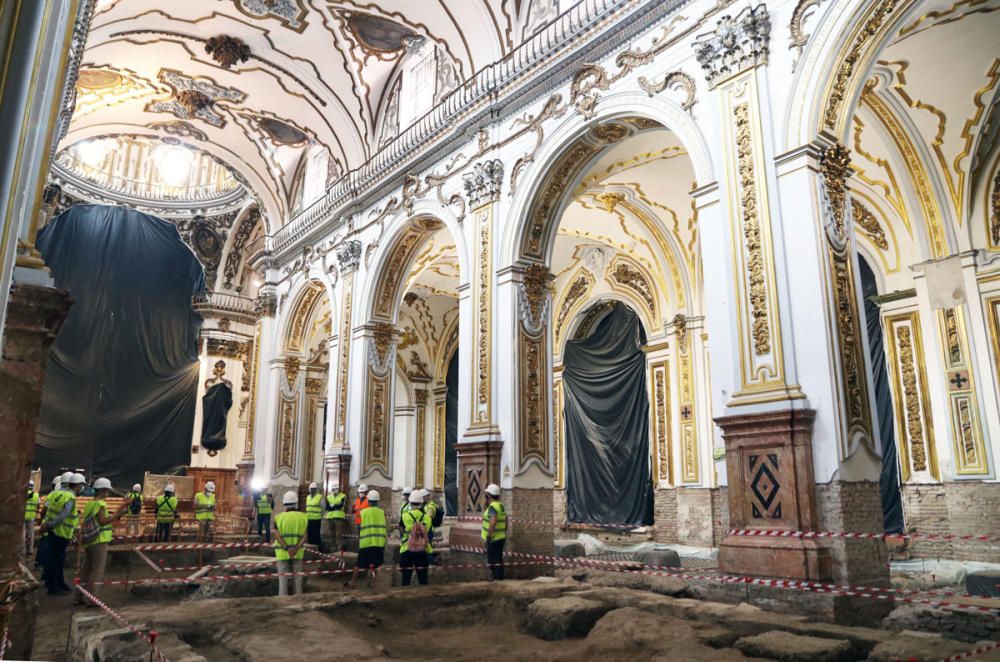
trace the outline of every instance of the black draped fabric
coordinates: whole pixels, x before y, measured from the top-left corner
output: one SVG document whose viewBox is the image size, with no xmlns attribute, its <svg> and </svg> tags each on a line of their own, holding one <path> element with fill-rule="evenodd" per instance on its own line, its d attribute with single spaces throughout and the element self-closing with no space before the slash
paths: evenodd
<svg viewBox="0 0 1000 662">
<path fill-rule="evenodd" d="M 446 513 L 450 515 L 458 515 L 457 455 L 457 433 L 459 372 L 458 351 L 455 351 L 449 363 L 446 378 L 446 384 L 447 388 L 445 417 L 446 421 L 445 460 L 445 476 L 444 480 Z"/>
<path fill-rule="evenodd" d="M 227 416 L 233 402 L 231 386 L 224 382 L 220 382 L 208 388 L 202 400 L 203 423 L 202 427 L 201 446 L 209 451 L 219 451 L 225 448 L 227 443 L 226 432 Z"/>
<path fill-rule="evenodd" d="M 641 348 L 645 343 L 644 331 L 634 311 L 617 303 L 586 339 L 568 341 L 564 356 L 563 380 L 565 397 L 566 456 L 568 513 L 570 521 L 600 524 L 619 523 L 637 525 L 652 524 L 653 494 L 650 471 L 645 356 Z"/>
<path fill-rule="evenodd" d="M 895 440 L 893 407 L 888 377 L 879 307 L 871 298 L 878 295 L 876 278 L 866 260 L 859 255 L 860 274 L 873 377 L 876 409 L 882 447 L 882 458 L 880 476 L 880 499 L 883 512 L 883 523 L 885 531 L 891 533 L 902 533 L 904 527 L 899 478 L 899 467 Z"/>
<path fill-rule="evenodd" d="M 58 286 L 69 290 L 75 302 L 52 349 L 47 366 L 37 440 L 37 461 L 48 476 L 63 466 L 88 468 L 93 476 L 107 476 L 120 485 L 141 482 L 145 470 L 160 474 L 189 463 L 198 378 L 197 339 L 202 320 L 191 308 L 191 297 L 204 291 L 204 273 L 196 258 L 181 240 L 174 224 L 124 207 L 80 205 L 63 212 L 39 233 L 38 246 Z"/>
</svg>

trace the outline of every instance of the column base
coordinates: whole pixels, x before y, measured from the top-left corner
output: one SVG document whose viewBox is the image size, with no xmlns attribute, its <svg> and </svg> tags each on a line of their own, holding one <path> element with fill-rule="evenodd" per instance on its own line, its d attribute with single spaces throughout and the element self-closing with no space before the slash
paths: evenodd
<svg viewBox="0 0 1000 662">
<path fill-rule="evenodd" d="M 748 536 L 727 536 L 719 547 L 718 560 L 720 569 L 728 573 L 751 576 L 779 577 L 800 580 L 826 580 L 832 577 L 832 559 L 830 551 L 824 542 L 794 538 L 772 538 Z"/>
</svg>

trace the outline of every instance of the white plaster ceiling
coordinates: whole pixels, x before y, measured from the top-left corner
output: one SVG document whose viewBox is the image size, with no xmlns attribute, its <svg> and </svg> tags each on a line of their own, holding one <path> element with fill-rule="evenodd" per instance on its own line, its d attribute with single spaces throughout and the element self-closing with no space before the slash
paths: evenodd
<svg viewBox="0 0 1000 662">
<path fill-rule="evenodd" d="M 378 0 L 374 2 L 289 0 L 99 0 L 82 63 L 82 73 L 109 86 L 81 89 L 78 107 L 63 146 L 96 136 L 120 133 L 171 136 L 208 151 L 237 171 L 260 198 L 273 227 L 286 221 L 292 208 L 293 179 L 308 145 L 320 145 L 330 152 L 332 177 L 362 164 L 373 152 L 377 126 L 386 101 L 386 86 L 393 81 L 406 43 L 412 35 L 435 44 L 453 65 L 457 83 L 509 52 L 522 32 L 518 22 L 529 18 L 528 0 Z M 250 59 L 225 69 L 206 50 L 206 41 L 223 34 L 241 39 L 250 49 Z M 176 91 L 195 85 L 215 100 L 210 109 L 192 116 L 172 104 Z M 283 145 L 261 127 L 276 121 L 290 128 L 283 136 L 300 132 L 306 139 Z"/>
</svg>

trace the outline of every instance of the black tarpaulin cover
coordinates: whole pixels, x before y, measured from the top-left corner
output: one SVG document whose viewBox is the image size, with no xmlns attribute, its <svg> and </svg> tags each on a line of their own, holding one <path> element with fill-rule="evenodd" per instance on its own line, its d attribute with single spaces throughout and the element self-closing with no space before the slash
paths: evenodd
<svg viewBox="0 0 1000 662">
<path fill-rule="evenodd" d="M 446 431 L 444 484 L 446 513 L 450 515 L 458 515 L 457 445 L 458 431 L 458 401 L 459 373 L 458 352 L 456 349 L 449 363 L 446 378 L 447 391 L 446 396 Z"/>
<path fill-rule="evenodd" d="M 220 451 L 224 449 L 227 443 L 226 434 L 227 416 L 233 402 L 231 386 L 223 381 L 209 387 L 202 399 L 202 408 L 203 416 L 201 446 L 209 451 Z"/>
<path fill-rule="evenodd" d="M 600 524 L 620 523 L 637 525 L 652 524 L 653 495 L 649 462 L 648 409 L 645 356 L 641 348 L 646 342 L 641 324 L 634 312 L 623 304 L 616 304 L 586 339 L 568 341 L 564 356 L 563 380 L 565 397 L 566 458 L 568 513 L 570 521 Z"/>
<path fill-rule="evenodd" d="M 191 297 L 204 291 L 204 272 L 192 252 L 183 244 L 173 224 L 125 207 L 80 205 L 63 212 L 39 233 L 38 246 L 58 286 L 69 290 L 75 301 L 48 359 L 37 439 L 37 462 L 49 476 L 62 466 L 89 468 L 91 477 L 106 476 L 119 486 L 141 481 L 145 470 L 160 474 L 189 463 L 198 378 L 197 339 L 202 320 L 191 308 Z"/>
</svg>

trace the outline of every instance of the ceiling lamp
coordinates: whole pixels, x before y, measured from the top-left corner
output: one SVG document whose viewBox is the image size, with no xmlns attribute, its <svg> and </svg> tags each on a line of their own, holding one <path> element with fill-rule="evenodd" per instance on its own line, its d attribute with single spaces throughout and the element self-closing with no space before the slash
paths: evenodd
<svg viewBox="0 0 1000 662">
<path fill-rule="evenodd" d="M 92 168 L 97 168 L 102 165 L 107 155 L 107 146 L 106 141 L 102 138 L 97 138 L 82 143 L 77 146 L 76 150 L 79 160 L 85 165 Z"/>
<path fill-rule="evenodd" d="M 190 150 L 182 146 L 176 145 L 164 144 L 159 146 L 154 150 L 153 155 L 160 180 L 167 185 L 173 187 L 178 187 L 186 183 L 189 177 L 194 158 Z"/>
</svg>

